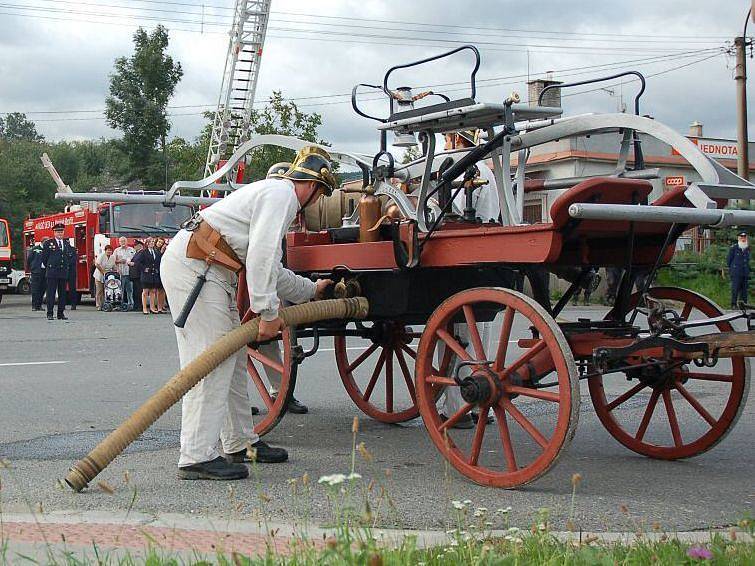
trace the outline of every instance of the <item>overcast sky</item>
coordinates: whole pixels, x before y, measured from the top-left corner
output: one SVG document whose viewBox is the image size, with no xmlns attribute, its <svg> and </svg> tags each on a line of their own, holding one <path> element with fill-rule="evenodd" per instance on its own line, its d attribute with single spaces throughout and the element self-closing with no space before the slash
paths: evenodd
<svg viewBox="0 0 755 566">
<path fill-rule="evenodd" d="M 624 1 L 600 0 L 523 2 L 504 0 L 327 0 L 273 0 L 271 25 L 263 57 L 257 100 L 264 98 L 274 89 L 283 91 L 285 97 L 310 97 L 347 93 L 356 82 L 379 82 L 389 66 L 436 54 L 461 42 L 477 43 L 484 59 L 477 79 L 497 79 L 481 82 L 477 100 L 500 101 L 516 90 L 526 99 L 525 79 L 552 69 L 554 78 L 572 81 L 634 68 L 650 75 L 642 111 L 684 132 L 693 120 L 703 121 L 707 137 L 736 137 L 733 58 L 715 51 L 740 32 L 751 0 L 640 0 Z M 199 104 L 211 109 L 217 101 L 226 54 L 233 0 L 197 0 L 89 0 L 78 2 L 59 0 L 6 0 L 0 6 L 0 112 L 24 111 L 48 139 L 79 139 L 117 136 L 98 112 L 71 112 L 102 109 L 114 58 L 132 53 L 132 33 L 139 24 L 149 29 L 161 22 L 170 30 L 170 52 L 183 66 L 184 76 L 171 103 L 172 120 L 172 135 L 194 139 L 202 126 Z M 323 114 L 323 136 L 339 147 L 367 151 L 378 144 L 374 124 L 353 114 L 347 97 L 301 100 L 302 109 Z M 616 111 L 622 97 L 630 109 L 637 82 L 564 99 L 565 112 Z M 422 85 L 465 81 L 471 58 L 461 55 L 424 71 L 397 76 L 396 84 Z M 755 88 L 751 88 L 749 102 L 751 139 L 755 130 Z M 451 97 L 463 96 L 461 83 L 445 87 Z M 370 105 L 372 112 L 386 112 L 383 101 Z M 752 59 L 748 59 L 750 75 L 755 75 Z"/>
</svg>

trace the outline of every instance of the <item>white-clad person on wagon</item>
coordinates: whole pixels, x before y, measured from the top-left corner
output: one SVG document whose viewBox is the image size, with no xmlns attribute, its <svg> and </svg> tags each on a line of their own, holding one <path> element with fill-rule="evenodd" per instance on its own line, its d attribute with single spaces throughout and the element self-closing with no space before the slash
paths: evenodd
<svg viewBox="0 0 755 566">
<path fill-rule="evenodd" d="M 494 175 L 491 170 L 484 162 L 480 161 L 476 165 L 480 173 L 480 178 L 488 183 L 475 188 L 472 194 L 472 205 L 475 210 L 476 217 L 483 222 L 498 222 L 501 214 L 498 193 Z M 445 135 L 445 150 L 469 148 L 475 147 L 479 142 L 479 130 L 464 130 L 458 132 Z M 439 411 L 443 417 L 449 418 L 460 409 L 464 404 L 459 387 L 447 387 L 444 394 L 439 401 Z M 478 323 L 482 342 L 490 352 L 491 346 L 490 339 L 492 322 Z M 457 335 L 467 347 L 474 359 L 474 355 L 469 344 L 469 333 L 466 324 L 454 324 L 454 330 Z M 465 429 L 474 427 L 477 414 L 469 412 L 452 427 Z M 466 197 L 465 190 L 461 190 L 454 200 L 454 205 L 460 212 L 466 208 Z M 466 377 L 462 369 L 459 377 Z M 453 363 L 449 370 L 454 370 Z"/>
<path fill-rule="evenodd" d="M 282 330 L 284 324 L 278 313 L 280 302 L 279 295 L 286 297 L 286 290 L 298 287 L 309 289 L 308 295 L 320 297 L 331 281 L 322 279 L 315 283 L 296 275 L 282 267 L 282 239 L 299 212 L 333 190 L 337 185 L 327 153 L 315 147 L 306 147 L 299 151 L 292 166 L 281 178 L 261 180 L 243 187 L 201 211 L 171 241 L 161 263 L 163 284 L 174 313 L 181 311 L 200 274 L 205 272 L 206 262 L 198 251 L 206 249 L 208 241 L 212 243 L 212 257 L 216 259 L 207 272 L 207 280 L 183 328 L 176 328 L 180 364 L 183 368 L 217 340 L 240 324 L 236 301 L 237 272 L 245 265 L 251 311 L 260 315 L 258 341 L 271 340 Z M 285 462 L 289 456 L 284 449 L 269 446 L 255 434 L 247 390 L 246 352 L 242 349 L 215 369 L 183 398 L 179 474 L 180 479 L 229 480 L 247 478 L 248 444 L 255 449 L 257 463 Z"/>
</svg>

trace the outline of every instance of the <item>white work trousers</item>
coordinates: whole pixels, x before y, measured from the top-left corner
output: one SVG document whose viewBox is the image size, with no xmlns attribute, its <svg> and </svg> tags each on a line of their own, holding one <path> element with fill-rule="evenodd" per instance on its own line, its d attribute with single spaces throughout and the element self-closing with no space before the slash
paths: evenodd
<svg viewBox="0 0 755 566">
<path fill-rule="evenodd" d="M 222 442 L 222 449 L 226 454 L 245 450 L 247 443 L 256 443 L 259 437 L 254 433 L 252 415 L 247 393 L 246 351 L 240 350 L 237 354 L 226 360 L 184 396 L 182 405 L 181 444 L 179 467 L 213 460 L 220 455 L 218 443 Z M 240 324 L 236 301 L 236 275 L 219 266 L 213 266 L 208 273 L 206 282 L 183 328 L 175 328 L 181 368 L 185 367 L 208 347 Z M 186 246 L 191 234 L 182 229 L 171 241 L 161 263 L 161 279 L 174 315 L 180 312 L 199 275 L 205 270 L 203 261 L 186 258 Z"/>
</svg>

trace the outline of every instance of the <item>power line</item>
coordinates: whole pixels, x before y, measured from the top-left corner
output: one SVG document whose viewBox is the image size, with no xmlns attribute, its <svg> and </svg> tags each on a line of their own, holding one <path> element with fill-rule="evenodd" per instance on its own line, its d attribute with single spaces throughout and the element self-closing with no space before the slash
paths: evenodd
<svg viewBox="0 0 755 566">
<path fill-rule="evenodd" d="M 391 20 L 371 18 L 363 18 L 348 16 L 340 16 L 284 11 L 273 11 L 272 16 L 277 14 L 328 19 L 409 25 L 444 28 L 492 31 L 506 31 L 526 33 L 534 33 L 581 36 L 600 36 L 612 38 L 621 37 L 634 37 L 655 38 L 662 37 L 672 39 L 697 39 L 701 38 L 722 39 L 728 39 L 730 35 L 704 35 L 700 34 L 686 35 L 636 34 L 608 33 L 556 30 L 542 30 L 522 28 L 488 27 L 471 25 L 446 24 L 400 20 Z M 145 4 L 172 5 L 200 8 L 203 6 L 210 9 L 233 11 L 231 7 L 216 4 L 179 2 L 164 0 L 129 0 L 133 2 Z"/>
<path fill-rule="evenodd" d="M 290 35 L 284 35 L 269 33 L 267 38 L 286 39 L 305 41 L 331 42 L 370 45 L 387 49 L 392 49 L 396 47 L 440 47 L 435 43 L 398 43 L 392 40 L 390 44 L 376 41 L 363 41 L 345 38 L 334 39 L 323 37 L 302 37 Z M 98 20 L 26 14 L 0 11 L 0 15 L 8 15 L 17 17 L 68 22 L 86 23 L 98 25 L 111 25 L 131 28 L 140 27 L 139 24 L 131 24 Z M 548 50 L 544 50 L 526 45 L 519 48 L 506 48 L 484 47 L 483 51 L 523 53 L 527 52 L 540 53 L 555 53 L 550 49 L 557 49 L 559 54 L 586 54 L 585 51 L 571 51 L 569 47 L 553 46 Z M 168 26 L 171 32 L 180 32 L 227 35 L 223 32 L 208 30 L 203 32 L 197 29 L 190 29 Z M 595 46 L 595 51 L 587 52 L 591 55 L 613 55 L 623 52 L 635 53 L 637 51 L 629 48 L 609 52 L 599 51 L 600 47 Z M 653 50 L 657 52 L 668 53 L 664 50 Z M 462 41 L 454 45 L 463 45 Z M 678 53 L 678 50 L 670 53 Z"/>
<path fill-rule="evenodd" d="M 36 0 L 40 2 L 54 3 L 55 5 L 70 4 L 144 12 L 154 12 L 183 15 L 202 16 L 202 20 L 190 22 L 200 25 L 228 26 L 233 19 L 222 15 L 223 21 L 217 22 L 205 18 L 204 12 L 141 7 L 118 4 L 106 4 L 94 2 L 58 0 Z M 275 22 L 294 24 L 324 26 L 355 29 L 365 29 L 385 31 L 393 31 L 405 33 L 442 33 L 446 36 L 451 35 L 469 35 L 470 31 L 466 27 L 464 32 L 447 31 L 398 28 L 382 26 L 321 22 L 311 20 L 314 15 L 306 15 L 310 17 L 309 21 L 281 19 L 276 16 L 272 18 Z M 604 34 L 595 34 L 602 39 L 590 38 L 587 34 L 579 34 L 575 32 L 568 35 L 578 35 L 570 38 L 551 37 L 547 39 L 554 41 L 579 41 L 606 42 L 617 43 L 617 38 L 611 34 L 604 38 Z M 655 43 L 666 44 L 670 43 L 679 44 L 679 36 L 668 39 L 660 39 L 656 37 L 652 39 L 618 39 L 623 43 Z M 721 43 L 714 39 L 702 39 L 695 37 L 683 43 L 688 44 L 702 44 Z M 19 9 L 39 9 L 32 5 L 8 5 L 4 6 Z M 116 15 L 98 14 L 97 15 L 103 17 L 116 17 Z M 182 23 L 191 23 L 187 20 L 173 20 Z M 528 31 L 525 37 L 530 38 L 532 33 Z M 430 39 L 432 38 L 418 37 L 415 39 Z M 191 5 L 196 8 L 203 8 L 199 5 Z M 371 20 L 354 19 L 358 21 L 369 21 Z M 50 10 L 59 11 L 60 9 L 51 8 Z M 520 30 L 513 33 L 525 33 Z M 458 41 L 473 41 L 473 40 L 460 40 Z M 129 17 L 138 17 L 138 14 Z M 520 37 L 514 35 L 508 37 Z"/>
<path fill-rule="evenodd" d="M 707 56 L 697 60 L 673 67 L 651 74 L 645 75 L 645 79 L 656 77 L 700 63 L 716 57 L 724 53 L 715 53 L 715 54 Z M 562 98 L 575 96 L 606 89 L 639 81 L 638 77 L 629 80 L 620 82 L 580 91 L 566 94 L 562 94 Z"/>
<path fill-rule="evenodd" d="M 646 75 L 646 79 L 659 76 L 697 64 L 713 58 L 721 54 L 721 52 L 701 58 L 651 74 Z M 562 95 L 562 99 L 601 90 L 605 88 L 609 88 L 623 84 L 628 84 L 637 80 L 637 79 L 626 81 L 622 83 L 614 83 L 606 86 L 575 92 Z M 97 117 L 75 118 L 59 118 L 43 119 L 33 120 L 36 122 L 56 122 L 75 121 L 104 120 L 105 116 L 95 116 Z M 297 105 L 301 108 L 310 107 L 317 107 L 349 103 L 351 101 L 336 101 L 332 102 L 325 102 Z M 169 117 L 184 116 L 199 116 L 204 114 L 204 112 L 193 112 L 189 113 L 178 113 L 168 114 Z M 510 82 L 506 83 L 484 85 L 477 88 L 490 88 L 516 84 L 518 82 Z M 444 92 L 452 92 L 467 89 L 451 89 Z M 385 99 L 381 97 L 367 100 L 378 100 Z M 329 96 L 342 96 L 340 95 L 326 95 Z M 191 107 L 191 105 L 187 105 L 184 107 Z M 585 74 L 583 73 L 572 73 L 575 74 Z"/>
<path fill-rule="evenodd" d="M 548 73 L 557 73 L 561 77 L 577 76 L 594 72 L 610 70 L 630 64 L 647 65 L 696 56 L 713 49 L 689 51 L 685 54 L 656 56 L 645 58 L 617 61 L 595 65 L 591 65 L 537 72 L 532 72 L 528 74 L 519 74 L 477 79 L 478 88 L 486 88 L 492 86 L 500 86 L 517 83 L 505 83 L 499 84 L 501 80 L 519 79 L 542 76 Z M 30 115 L 43 114 L 104 113 L 105 109 L 87 109 L 81 110 L 27 111 L 21 113 Z M 352 92 L 284 98 L 285 101 L 293 102 L 307 100 L 350 97 Z M 444 86 L 466 85 L 470 82 L 466 80 L 416 86 L 420 89 L 433 88 Z M 206 103 L 208 104 L 170 105 L 166 108 L 174 109 L 197 108 L 215 108 L 217 103 Z M 383 96 L 375 98 L 364 98 L 363 101 L 372 100 L 383 100 Z M 268 99 L 261 99 L 254 102 L 256 104 L 264 104 Z M 466 89 L 451 89 L 443 92 L 452 92 Z M 339 104 L 349 103 L 350 100 L 336 102 Z M 0 112 L 0 115 L 6 115 L 11 112 Z M 718 55 L 721 50 L 715 49 Z M 495 83 L 493 84 L 480 84 L 482 83 Z"/>
<path fill-rule="evenodd" d="M 99 18 L 112 18 L 140 21 L 168 22 L 195 25 L 209 25 L 226 27 L 227 23 L 219 23 L 189 19 L 180 19 L 128 14 L 104 14 L 96 12 L 61 8 L 46 8 L 24 5 L 0 3 L 0 8 L 25 11 L 91 16 Z M 484 41 L 476 40 L 475 44 L 481 46 L 488 46 L 491 50 L 497 47 L 517 47 L 516 51 L 520 51 L 526 48 L 531 49 L 540 49 L 582 52 L 599 50 L 617 52 L 635 51 L 639 49 L 632 46 L 599 46 L 560 45 L 532 43 L 524 44 L 518 42 Z M 316 40 L 321 40 L 323 35 L 338 37 L 378 39 L 386 39 L 395 40 L 395 36 L 375 33 L 342 32 L 329 30 L 269 26 L 268 30 L 292 33 L 318 34 Z M 466 42 L 461 40 L 439 38 L 421 37 L 413 40 L 433 44 L 447 44 L 458 45 Z M 644 52 L 671 53 L 684 51 L 684 48 L 643 48 L 638 50 Z"/>
</svg>

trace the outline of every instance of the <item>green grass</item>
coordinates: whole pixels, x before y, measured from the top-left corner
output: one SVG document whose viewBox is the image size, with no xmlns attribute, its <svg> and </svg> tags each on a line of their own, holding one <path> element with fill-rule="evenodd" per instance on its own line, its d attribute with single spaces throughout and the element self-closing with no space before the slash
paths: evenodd
<svg viewBox="0 0 755 566">
<path fill-rule="evenodd" d="M 475 565 L 649 565 L 687 565 L 700 564 L 741 566 L 755 564 L 755 548 L 753 544 L 735 541 L 720 535 L 712 535 L 707 544 L 686 544 L 671 537 L 662 541 L 639 541 L 632 544 L 612 544 L 582 539 L 576 533 L 571 541 L 560 541 L 547 532 L 508 535 L 504 538 L 482 537 L 478 539 L 467 536 L 460 531 L 454 534 L 449 544 L 430 548 L 419 548 L 414 537 L 407 537 L 398 547 L 389 549 L 381 546 L 370 537 L 369 531 L 339 531 L 338 536 L 328 540 L 324 549 L 315 549 L 309 541 L 301 541 L 288 556 L 277 555 L 270 549 L 265 556 L 250 557 L 235 553 L 188 557 L 153 548 L 140 556 L 120 553 L 116 556 L 99 550 L 86 557 L 61 552 L 59 556 L 49 554 L 48 563 L 64 565 L 107 565 L 128 566 L 140 564 L 158 566 L 220 564 L 224 566 L 265 565 L 313 566 L 318 565 L 363 565 L 367 566 L 410 565 L 440 566 L 464 564 Z M 21 559 L 8 553 L 0 553 L 3 564 L 20 563 Z"/>
<path fill-rule="evenodd" d="M 730 282 L 718 273 L 701 270 L 679 269 L 671 265 L 659 271 L 656 286 L 671 286 L 680 287 L 692 290 L 710 299 L 724 309 L 729 307 L 731 292 Z"/>
</svg>

